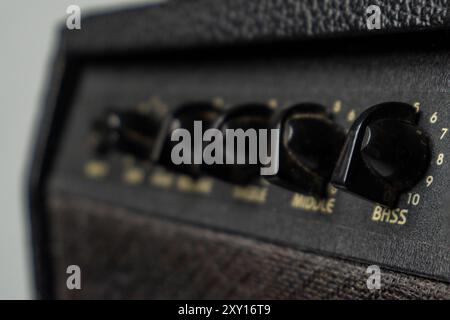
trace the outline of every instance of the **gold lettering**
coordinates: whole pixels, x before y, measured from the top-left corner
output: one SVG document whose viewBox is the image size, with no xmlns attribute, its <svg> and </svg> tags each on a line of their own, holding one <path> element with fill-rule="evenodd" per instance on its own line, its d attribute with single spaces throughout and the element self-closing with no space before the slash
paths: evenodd
<svg viewBox="0 0 450 320">
<path fill-rule="evenodd" d="M 174 179 L 173 175 L 164 171 L 155 171 L 150 177 L 150 183 L 155 186 L 166 189 L 171 187 L 173 184 Z"/>
<path fill-rule="evenodd" d="M 291 206 L 294 208 L 302 209 L 307 211 L 318 212 L 329 214 L 332 214 L 335 204 L 335 198 L 321 199 L 312 196 L 308 196 L 297 193 L 295 193 L 291 201 Z"/>
<path fill-rule="evenodd" d="M 375 221 L 379 221 L 381 217 L 381 213 L 383 209 L 381 206 L 377 205 L 374 208 L 372 216 L 372 220 Z"/>
<path fill-rule="evenodd" d="M 88 162 L 87 162 L 84 167 L 84 172 L 87 177 L 96 179 L 101 178 L 107 175 L 109 171 L 109 167 L 107 163 L 103 161 L 97 160 L 92 160 Z"/>
<path fill-rule="evenodd" d="M 248 202 L 263 203 L 266 201 L 267 193 L 267 188 L 263 187 L 255 186 L 247 186 L 243 187 L 239 186 L 234 186 L 232 192 L 232 196 L 237 199 L 246 201 Z"/>
<path fill-rule="evenodd" d="M 177 182 L 177 188 L 179 191 L 186 192 L 198 193 L 207 194 L 211 192 L 213 183 L 211 179 L 207 178 L 201 178 L 197 180 L 194 179 L 186 175 L 182 175 L 178 177 Z"/>
<path fill-rule="evenodd" d="M 375 222 L 383 222 L 393 224 L 402 225 L 406 223 L 408 210 L 406 209 L 399 209 L 401 208 L 392 209 L 386 208 L 379 205 L 375 205 L 373 209 L 371 220 Z"/>
<path fill-rule="evenodd" d="M 391 220 L 390 218 L 389 223 L 394 224 L 396 224 L 398 220 L 398 216 L 397 213 L 401 210 L 397 208 L 397 209 L 391 211 L 392 215 Z"/>
<path fill-rule="evenodd" d="M 407 220 L 407 215 L 408 211 L 407 209 L 404 209 L 400 210 L 400 215 L 401 219 L 398 223 L 399 225 L 403 225 L 405 224 Z"/>
<path fill-rule="evenodd" d="M 388 221 L 390 216 L 390 211 L 391 213 L 390 209 L 386 208 L 383 208 L 383 209 L 380 221 L 383 222 L 384 222 Z"/>
<path fill-rule="evenodd" d="M 132 184 L 136 184 L 141 183 L 144 179 L 145 174 L 143 169 L 136 167 L 131 167 L 126 169 L 123 175 L 123 179 L 125 183 Z"/>
</svg>

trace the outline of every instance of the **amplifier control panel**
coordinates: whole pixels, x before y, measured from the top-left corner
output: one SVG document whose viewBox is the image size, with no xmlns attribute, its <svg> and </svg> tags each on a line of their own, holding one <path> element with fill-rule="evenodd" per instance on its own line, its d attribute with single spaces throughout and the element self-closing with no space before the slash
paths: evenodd
<svg viewBox="0 0 450 320">
<path fill-rule="evenodd" d="M 450 64 L 448 53 L 436 51 L 431 57 L 427 54 L 339 55 L 317 58 L 306 55 L 273 56 L 240 58 L 195 56 L 173 61 L 87 64 L 80 73 L 62 132 L 47 192 L 70 192 L 122 206 L 131 207 L 145 214 L 239 234 L 314 252 L 375 264 L 392 269 L 450 282 L 450 132 L 450 77 L 444 75 Z M 230 136 L 214 136 L 229 129 L 240 130 L 253 129 L 255 140 L 251 134 L 244 136 L 246 155 L 236 154 L 236 164 L 229 160 L 229 154 L 236 146 L 228 147 Z M 172 133 L 176 128 L 189 135 L 189 148 L 177 150 L 182 134 L 175 140 Z M 276 151 L 277 162 L 269 156 Z"/>
</svg>

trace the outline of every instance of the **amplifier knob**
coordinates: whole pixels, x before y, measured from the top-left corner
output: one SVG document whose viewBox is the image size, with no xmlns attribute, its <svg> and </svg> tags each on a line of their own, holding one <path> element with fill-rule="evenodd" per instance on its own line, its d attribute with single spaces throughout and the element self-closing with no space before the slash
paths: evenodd
<svg viewBox="0 0 450 320">
<path fill-rule="evenodd" d="M 336 187 L 350 192 L 390 207 L 395 206 L 401 193 L 411 188 L 422 178 L 426 171 L 429 163 L 429 146 L 428 139 L 416 125 L 419 115 L 412 106 L 404 103 L 392 102 L 377 105 L 367 110 L 355 121 L 350 130 L 339 160 L 333 174 L 332 182 Z"/>
<path fill-rule="evenodd" d="M 272 121 L 272 127 L 280 129 L 279 152 L 279 169 L 276 175 L 266 177 L 268 181 L 293 191 L 309 194 L 321 197 L 325 195 L 332 173 L 345 139 L 345 131 L 337 126 L 327 113 L 323 106 L 311 103 L 303 103 L 282 110 L 275 115 Z"/>
<path fill-rule="evenodd" d="M 250 151 L 249 144 L 254 144 L 255 148 L 259 148 L 259 144 L 258 135 L 259 129 L 269 129 L 270 119 L 274 110 L 265 104 L 253 103 L 236 106 L 232 108 L 223 114 L 215 123 L 214 128 L 218 129 L 223 132 L 224 140 L 224 146 L 230 146 L 229 136 L 227 136 L 226 130 L 230 129 L 247 132 L 248 129 L 254 129 L 256 140 L 252 142 L 250 139 L 245 138 L 245 144 L 246 148 L 244 154 L 237 154 L 236 138 L 234 142 L 234 151 L 232 152 L 225 147 L 223 158 L 223 164 L 217 165 L 205 165 L 204 168 L 210 175 L 227 182 L 240 185 L 257 184 L 260 179 L 260 173 L 261 165 L 257 160 L 255 164 L 250 164 L 249 157 Z M 238 158 L 245 159 L 244 163 L 238 163 Z M 258 150 L 256 157 L 259 155 L 259 149 Z"/>
<path fill-rule="evenodd" d="M 171 158 L 172 150 L 178 142 L 172 141 L 171 136 L 174 130 L 179 129 L 186 129 L 190 134 L 193 140 L 199 137 L 201 140 L 203 132 L 212 127 L 212 125 L 222 113 L 222 109 L 213 104 L 205 101 L 199 102 L 189 102 L 178 107 L 170 114 L 166 118 L 158 136 L 158 140 L 153 157 L 154 162 L 156 162 L 171 170 L 190 175 L 191 177 L 196 178 L 201 175 L 201 164 L 195 164 L 194 154 L 201 155 L 202 151 L 202 144 L 192 143 L 190 163 L 175 164 Z M 200 120 L 201 124 L 200 132 L 194 132 L 195 122 Z"/>
<path fill-rule="evenodd" d="M 108 108 L 104 112 L 93 124 L 93 130 L 97 137 L 95 145 L 95 151 L 98 156 L 105 156 L 111 152 L 117 152 L 131 155 L 141 160 L 149 160 L 151 157 L 151 153 L 154 146 L 160 125 L 160 117 L 155 114 L 144 113 L 131 109 L 123 109 Z"/>
</svg>

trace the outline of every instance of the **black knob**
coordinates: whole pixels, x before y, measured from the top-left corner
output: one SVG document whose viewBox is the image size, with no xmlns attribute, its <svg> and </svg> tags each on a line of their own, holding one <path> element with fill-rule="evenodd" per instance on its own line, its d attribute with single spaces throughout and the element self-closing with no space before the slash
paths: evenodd
<svg viewBox="0 0 450 320">
<path fill-rule="evenodd" d="M 320 196 L 325 196 L 328 184 L 345 139 L 345 132 L 333 122 L 323 106 L 310 103 L 302 103 L 282 110 L 275 115 L 271 127 L 280 129 L 279 146 L 279 169 L 276 175 L 267 177 L 268 181 L 293 191 Z"/>
<path fill-rule="evenodd" d="M 131 155 L 141 160 L 149 160 L 157 137 L 162 115 L 155 113 L 146 113 L 131 109 L 107 108 L 98 119 L 94 120 L 93 129 L 97 138 L 94 146 L 95 152 L 100 157 L 105 156 L 110 153 L 115 152 Z"/>
<path fill-rule="evenodd" d="M 204 131 L 210 128 L 222 113 L 222 109 L 211 102 L 203 101 L 198 102 L 190 102 L 182 105 L 174 109 L 166 118 L 159 134 L 158 141 L 153 156 L 153 160 L 170 170 L 176 171 L 182 173 L 187 174 L 195 178 L 201 176 L 201 164 L 196 161 L 195 157 L 201 156 L 203 144 L 199 145 L 191 141 L 190 159 L 189 163 L 184 163 L 178 164 L 174 163 L 171 156 L 173 148 L 178 144 L 178 141 L 172 141 L 171 136 L 174 130 L 179 129 L 186 129 L 190 134 L 192 140 L 198 138 L 202 139 L 202 136 L 196 137 L 198 134 L 202 135 Z M 197 127 L 198 132 L 194 132 L 195 124 L 196 121 L 201 122 L 201 128 Z"/>
<path fill-rule="evenodd" d="M 339 160 L 333 174 L 332 183 L 337 187 L 390 207 L 395 206 L 401 193 L 411 188 L 422 178 L 426 171 L 429 163 L 429 146 L 427 137 L 416 125 L 419 115 L 412 106 L 404 103 L 391 102 L 377 105 L 368 109 L 355 121 L 350 130 Z"/>
<path fill-rule="evenodd" d="M 224 151 L 223 158 L 223 164 L 205 165 L 203 169 L 213 176 L 226 182 L 241 185 L 258 184 L 260 179 L 261 164 L 258 159 L 254 160 L 259 154 L 259 129 L 264 129 L 268 130 L 270 125 L 270 119 L 274 110 L 265 104 L 253 103 L 236 106 L 226 111 L 215 123 L 214 128 L 219 129 L 223 134 Z M 235 130 L 236 134 L 239 132 L 245 132 L 249 135 L 245 137 L 245 150 L 238 150 L 236 141 L 233 142 L 234 150 L 227 150 L 227 146 L 231 146 L 230 139 L 237 140 L 226 133 L 228 129 Z M 266 141 L 270 144 L 269 137 Z M 249 133 L 248 129 L 254 129 Z M 267 136 L 270 137 L 270 132 Z"/>
</svg>

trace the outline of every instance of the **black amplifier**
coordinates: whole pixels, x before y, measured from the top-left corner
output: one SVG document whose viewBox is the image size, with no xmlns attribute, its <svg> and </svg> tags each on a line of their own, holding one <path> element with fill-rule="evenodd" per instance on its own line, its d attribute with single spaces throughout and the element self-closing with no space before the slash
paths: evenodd
<svg viewBox="0 0 450 320">
<path fill-rule="evenodd" d="M 81 31 L 62 28 L 33 152 L 29 187 L 37 290 L 41 298 L 166 298 L 173 299 L 250 298 L 298 299 L 359 298 L 450 298 L 450 104 L 449 3 L 445 1 L 302 1 L 195 0 L 170 2 L 81 18 Z M 228 146 L 233 137 L 217 135 L 229 129 L 241 129 L 245 155 L 239 155 L 239 144 Z M 81 273 L 79 287 L 69 285 L 71 269 Z M 187 149 L 175 143 L 186 133 L 191 134 Z M 208 154 L 216 160 L 212 165 L 205 155 L 220 138 L 219 148 Z M 228 161 L 230 153 L 242 161 Z M 269 145 L 260 142 L 264 131 Z M 183 129 L 176 140 L 174 129 Z M 261 157 L 263 148 L 270 157 Z M 251 161 L 251 151 L 259 156 Z"/>
</svg>

